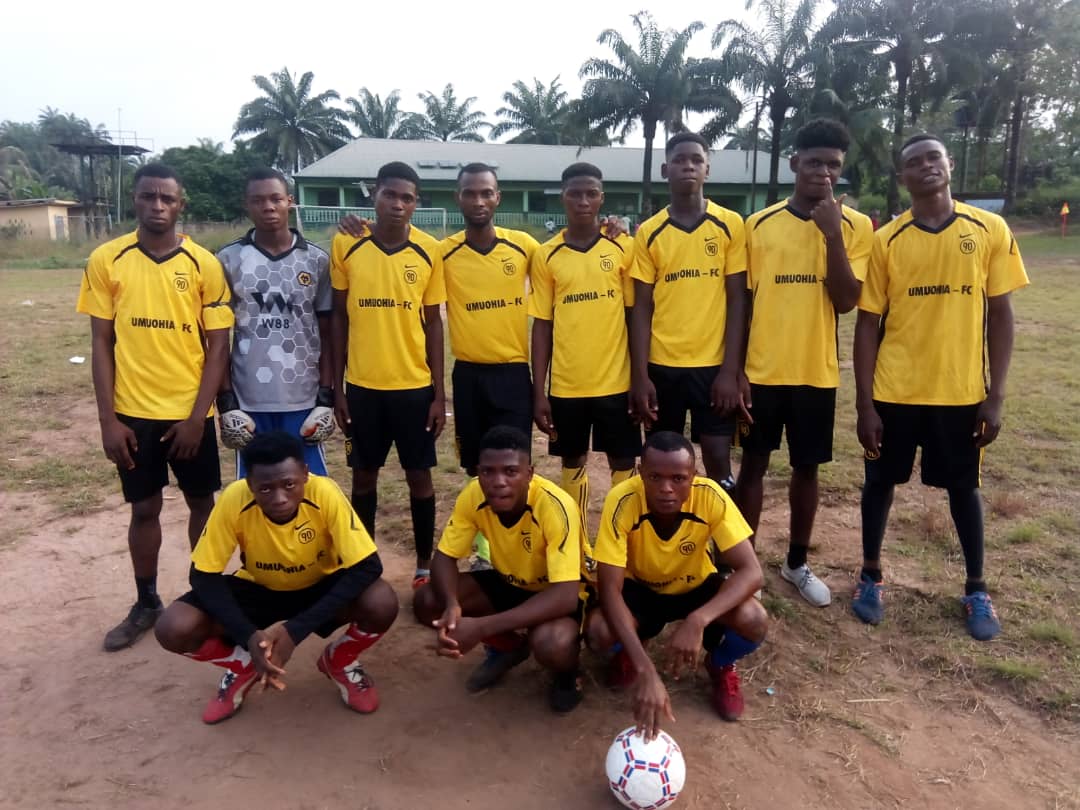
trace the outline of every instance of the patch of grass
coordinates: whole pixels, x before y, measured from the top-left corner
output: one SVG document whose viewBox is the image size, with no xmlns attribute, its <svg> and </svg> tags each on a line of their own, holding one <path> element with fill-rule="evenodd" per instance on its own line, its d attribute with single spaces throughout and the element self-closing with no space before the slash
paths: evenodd
<svg viewBox="0 0 1080 810">
<path fill-rule="evenodd" d="M 1054 621 L 1039 621 L 1029 626 L 1027 632 L 1030 638 L 1043 643 L 1052 643 L 1070 649 L 1077 648 L 1077 636 L 1072 628 Z"/>
<path fill-rule="evenodd" d="M 797 610 L 792 600 L 778 594 L 766 591 L 762 595 L 762 603 L 771 618 L 790 621 L 797 616 Z"/>
<path fill-rule="evenodd" d="M 1042 533 L 1041 528 L 1037 523 L 1031 522 L 1025 522 L 1011 528 L 1005 535 L 1005 542 L 1009 545 L 1020 545 L 1032 543 L 1039 539 Z"/>
<path fill-rule="evenodd" d="M 1044 676 L 1044 669 L 1039 663 L 1015 659 L 992 659 L 986 658 L 981 661 L 982 668 L 997 677 L 1014 682 L 1031 682 L 1041 680 Z"/>
</svg>

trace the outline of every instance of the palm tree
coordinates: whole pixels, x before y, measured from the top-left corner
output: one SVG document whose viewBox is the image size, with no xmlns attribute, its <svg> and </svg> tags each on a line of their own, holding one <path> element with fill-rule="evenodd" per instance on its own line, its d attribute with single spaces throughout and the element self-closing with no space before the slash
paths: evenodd
<svg viewBox="0 0 1080 810">
<path fill-rule="evenodd" d="M 274 163 L 295 173 L 303 166 L 338 148 L 351 138 L 351 134 L 344 123 L 347 114 L 342 110 L 329 106 L 328 102 L 340 99 L 339 94 L 332 89 L 312 96 L 313 72 L 305 72 L 297 83 L 287 67 L 269 77 L 255 75 L 252 80 L 264 95 L 242 105 L 234 128 L 233 137 L 254 132 L 255 146 L 261 150 L 265 148 L 273 155 Z"/>
<path fill-rule="evenodd" d="M 503 119 L 491 128 L 489 135 L 494 139 L 516 130 L 517 135 L 510 139 L 509 143 L 551 144 L 580 143 L 575 137 L 576 133 L 569 131 L 569 121 L 572 111 L 567 99 L 567 94 L 560 84 L 560 77 L 556 76 L 547 87 L 536 77 L 531 88 L 520 80 L 514 82 L 511 91 L 504 93 L 503 99 L 507 106 L 498 108 L 495 113 Z"/>
<path fill-rule="evenodd" d="M 400 94 L 397 89 L 392 90 L 384 100 L 377 94 L 373 94 L 365 87 L 361 87 L 358 98 L 350 97 L 345 100 L 352 109 L 348 114 L 349 119 L 355 124 L 361 137 L 389 139 L 416 139 L 421 137 L 418 132 L 417 114 L 405 112 L 399 109 Z"/>
<path fill-rule="evenodd" d="M 800 92 L 808 85 L 816 53 L 811 26 L 819 0 L 746 0 L 747 11 L 757 6 L 759 28 L 751 28 L 736 19 L 725 20 L 716 27 L 712 39 L 712 47 L 717 48 L 726 41 L 725 49 L 721 58 L 725 75 L 733 77 L 753 96 L 760 97 L 771 123 L 769 183 L 766 204 L 776 203 L 779 195 L 778 171 L 784 123 L 789 110 L 796 106 Z"/>
<path fill-rule="evenodd" d="M 686 49 L 693 36 L 703 28 L 702 22 L 693 22 L 682 30 L 660 29 L 650 14 L 642 12 L 631 16 L 637 32 L 637 49 L 612 28 L 599 34 L 598 43 L 610 47 L 615 60 L 591 58 L 582 65 L 579 75 L 587 80 L 583 88 L 582 103 L 590 121 L 605 131 L 616 129 L 620 142 L 639 121 L 643 129 L 645 142 L 642 178 L 643 213 L 652 213 L 651 188 L 653 147 L 658 125 L 663 124 L 671 133 L 683 129 L 684 111 L 716 113 L 708 128 L 711 133 L 718 133 L 737 117 L 738 104 L 716 71 L 716 60 L 686 60 Z"/>
<path fill-rule="evenodd" d="M 480 128 L 491 126 L 484 119 L 484 112 L 470 110 L 477 97 L 469 97 L 459 102 L 457 98 L 452 83 L 447 83 L 440 97 L 429 91 L 417 95 L 425 106 L 425 112 L 417 116 L 416 123 L 420 137 L 428 140 L 451 141 L 483 142 L 484 138 L 479 132 Z"/>
<path fill-rule="evenodd" d="M 23 150 L 15 146 L 0 146 L 0 199 L 11 199 L 16 198 L 19 189 L 38 179 L 37 173 L 33 170 L 28 159 Z"/>
</svg>

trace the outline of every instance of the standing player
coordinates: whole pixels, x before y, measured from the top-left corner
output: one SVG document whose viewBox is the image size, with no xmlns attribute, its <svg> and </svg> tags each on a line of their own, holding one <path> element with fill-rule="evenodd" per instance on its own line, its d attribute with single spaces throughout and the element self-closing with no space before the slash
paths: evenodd
<svg viewBox="0 0 1080 810">
<path fill-rule="evenodd" d="M 771 452 L 778 449 L 786 429 L 792 473 L 789 487 L 790 537 L 787 558 L 779 573 L 812 605 L 824 607 L 832 601 L 829 589 L 807 566 L 807 554 L 818 504 L 818 465 L 831 460 L 836 391 L 839 381 L 836 314 L 850 311 L 857 302 L 873 239 L 870 220 L 832 197 L 851 138 L 840 122 L 817 118 L 798 130 L 790 164 L 796 180 L 792 197 L 755 214 L 746 221 L 748 279 L 753 300 L 745 370 L 751 388 L 752 422 L 740 424 L 740 444 L 744 448 L 736 490 L 736 503 L 756 533 L 762 508 L 763 484 Z"/>
<path fill-rule="evenodd" d="M 581 570 L 581 519 L 571 498 L 551 482 L 533 474 L 529 436 L 513 427 L 497 426 L 484 435 L 479 447 L 478 478 L 471 480 L 462 491 L 436 551 L 431 582 L 417 590 L 413 605 L 418 621 L 438 629 L 438 654 L 458 659 L 482 641 L 488 650 L 484 661 L 466 680 L 467 691 L 478 692 L 496 684 L 509 670 L 526 660 L 531 651 L 539 664 L 555 674 L 549 697 L 552 710 L 567 713 L 581 701 L 578 673 L 580 616 L 576 616 Z M 458 560 L 468 556 L 477 531 L 489 540 L 492 569 L 458 573 Z"/>
<path fill-rule="evenodd" d="M 225 669 L 217 694 L 208 704 L 202 718 L 207 724 L 219 723 L 238 712 L 249 689 L 260 679 L 283 688 L 284 669 L 297 645 L 313 632 L 325 638 L 344 623 L 350 625 L 338 639 L 327 645 L 317 662 L 318 670 L 336 683 L 348 708 L 367 714 L 379 707 L 374 684 L 357 657 L 381 638 L 395 620 L 399 604 L 392 588 L 381 578 L 382 565 L 373 542 L 339 488 L 331 479 L 309 474 L 301 441 L 288 432 L 259 432 L 242 452 L 248 478 L 231 483 L 218 502 L 192 555 L 191 580 L 192 590 L 171 604 L 154 631 L 163 648 Z M 223 574 L 238 547 L 242 566 L 233 576 Z"/>
<path fill-rule="evenodd" d="M 912 207 L 877 232 L 857 317 L 854 351 L 859 440 L 865 451 L 865 481 L 862 496 L 863 567 L 852 607 L 859 619 L 875 625 L 883 619 L 880 553 L 895 485 L 909 481 L 917 446 L 922 448 L 921 464 L 923 484 L 945 489 L 967 567 L 964 603 L 968 633 L 978 640 L 991 640 L 1001 629 L 983 578 L 984 539 L 982 502 L 979 492 L 982 450 L 998 436 L 1014 334 L 1011 292 L 1029 283 L 1015 240 L 1002 217 L 952 200 L 950 186 L 952 162 L 940 138 L 926 134 L 910 137 L 899 153 L 898 178 L 912 196 Z"/>
<path fill-rule="evenodd" d="M 614 485 L 632 476 L 641 441 L 640 430 L 629 417 L 630 369 L 626 321 L 634 299 L 630 270 L 633 264 L 633 240 L 624 234 L 612 239 L 602 233 L 598 215 L 604 199 L 601 169 L 589 163 L 574 163 L 562 172 L 562 199 L 568 226 L 540 248 L 532 266 L 529 311 L 533 317 L 532 342 L 534 405 L 537 426 L 550 437 L 550 453 L 562 457 L 562 486 L 577 502 L 583 521 L 587 521 L 589 489 L 586 463 L 591 432 L 594 450 L 606 453 Z M 550 400 L 545 389 L 550 365 Z"/>
<path fill-rule="evenodd" d="M 659 430 L 646 438 L 639 476 L 612 488 L 606 499 L 594 553 L 598 564 L 600 608 L 589 613 L 586 634 L 590 648 L 602 654 L 616 649 L 608 679 L 612 686 L 625 687 L 635 683 L 634 712 L 638 727 L 651 740 L 665 718 L 673 720 L 668 693 L 642 642 L 657 636 L 668 622 L 681 622 L 668 643 L 673 675 L 696 669 L 703 647 L 712 684 L 712 706 L 726 720 L 737 720 L 745 707 L 734 662 L 754 651 L 765 639 L 768 615 L 753 595 L 763 582 L 762 573 L 751 544 L 744 542 L 752 533 L 732 501 L 714 481 L 696 476 L 693 446 L 682 434 Z M 732 570 L 726 580 L 717 572 L 712 546 L 719 561 Z"/>
<path fill-rule="evenodd" d="M 699 135 L 687 132 L 674 135 L 666 145 L 662 174 L 669 184 L 671 203 L 667 208 L 642 223 L 634 239 L 636 257 L 632 273 L 636 285 L 630 339 L 632 366 L 631 408 L 647 430 L 670 430 L 682 434 L 688 410 L 691 416 L 691 438 L 700 442 L 706 474 L 727 489 L 733 488 L 729 456 L 737 409 L 745 407 L 739 390 L 747 321 L 745 237 L 740 216 L 705 199 L 702 189 L 709 171 L 709 144 Z"/>
<path fill-rule="evenodd" d="M 239 239 L 225 246 L 218 254 L 232 293 L 232 307 L 236 318 L 230 367 L 225 373 L 217 403 L 222 425 L 222 441 L 228 448 L 241 449 L 254 432 L 281 430 L 305 439 L 305 462 L 315 474 L 327 475 L 321 442 L 333 432 L 334 385 L 329 350 L 321 351 L 324 344 L 329 344 L 329 324 L 332 299 L 328 254 L 288 226 L 289 210 L 293 203 L 286 177 L 274 169 L 256 169 L 248 175 L 245 186 L 245 205 L 254 227 Z M 242 455 L 237 453 L 237 479 L 246 477 Z"/>
<path fill-rule="evenodd" d="M 378 473 L 394 443 L 408 483 L 416 555 L 415 588 L 427 581 L 434 538 L 435 499 L 430 468 L 436 464 L 435 440 L 445 424 L 443 336 L 440 306 L 446 299 L 440 246 L 436 240 L 410 224 L 418 200 L 419 179 L 412 167 L 395 161 L 382 166 L 377 175 L 374 201 L 376 220 L 359 239 L 339 232 L 332 243 L 334 381 L 344 379 L 346 388 L 337 390 L 335 408 L 339 424 L 346 433 L 347 459 L 353 470 L 352 501 L 371 537 L 375 536 Z"/>
<path fill-rule="evenodd" d="M 132 645 L 159 617 L 163 607 L 156 588 L 157 565 L 161 539 L 162 488 L 167 484 L 170 466 L 189 509 L 188 536 L 193 547 L 213 506 L 213 493 L 222 486 L 211 408 L 228 358 L 228 331 L 233 322 L 228 289 L 219 260 L 175 229 L 184 204 L 184 188 L 172 168 L 153 162 L 136 170 L 133 197 L 138 230 L 97 247 L 89 257 L 76 309 L 91 316 L 93 378 L 104 453 L 117 467 L 125 500 L 132 505 L 128 541 L 138 598 L 125 619 L 105 635 L 104 648 L 112 652 Z"/>
</svg>

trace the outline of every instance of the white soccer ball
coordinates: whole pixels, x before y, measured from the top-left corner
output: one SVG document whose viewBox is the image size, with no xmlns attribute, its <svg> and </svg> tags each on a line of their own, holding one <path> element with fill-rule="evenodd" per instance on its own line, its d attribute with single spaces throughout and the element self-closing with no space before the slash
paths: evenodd
<svg viewBox="0 0 1080 810">
<path fill-rule="evenodd" d="M 633 810 L 651 810 L 667 806 L 674 802 L 684 786 L 686 771 L 685 763 L 680 747 L 667 732 L 660 731 L 655 739 L 648 743 L 631 727 L 618 733 L 608 751 L 606 761 L 606 771 L 611 790 L 620 803 Z"/>
</svg>

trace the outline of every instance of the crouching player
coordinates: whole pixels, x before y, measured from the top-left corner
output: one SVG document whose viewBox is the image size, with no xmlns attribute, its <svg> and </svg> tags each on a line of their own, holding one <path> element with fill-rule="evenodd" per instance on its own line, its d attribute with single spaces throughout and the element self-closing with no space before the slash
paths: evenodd
<svg viewBox="0 0 1080 810">
<path fill-rule="evenodd" d="M 203 713 L 204 723 L 218 723 L 237 713 L 248 690 L 258 681 L 284 687 L 285 668 L 296 646 L 313 632 L 325 638 L 343 624 L 349 625 L 343 634 L 326 646 L 318 661 L 318 669 L 336 683 L 348 708 L 367 714 L 379 707 L 375 685 L 359 663 L 358 656 L 382 637 L 396 618 L 399 603 L 391 587 L 381 578 L 382 566 L 376 548 L 344 494 L 331 479 L 308 473 L 301 441 L 285 432 L 257 433 L 242 452 L 248 478 L 231 483 L 217 503 L 192 554 L 191 591 L 170 604 L 154 629 L 163 648 L 226 669 L 217 693 Z M 229 577 L 223 572 L 239 545 L 241 568 Z"/>
<path fill-rule="evenodd" d="M 735 662 L 759 647 L 767 631 L 767 613 L 753 595 L 764 579 L 750 542 L 751 530 L 724 490 L 712 480 L 696 476 L 694 448 L 681 434 L 662 430 L 647 436 L 641 460 L 639 476 L 612 487 L 606 499 L 594 552 L 598 567 L 600 609 L 591 612 L 586 623 L 586 638 L 590 648 L 602 654 L 613 652 L 608 682 L 614 687 L 634 686 L 634 714 L 639 729 L 651 740 L 658 732 L 662 719 L 674 720 L 667 691 L 643 644 L 671 622 L 682 622 L 667 643 L 671 672 L 677 679 L 683 671 L 694 672 L 704 646 L 712 687 L 712 705 L 724 720 L 736 720 L 743 712 L 743 702 Z M 714 543 L 718 561 L 732 570 L 725 580 L 718 572 L 710 550 Z"/>
<path fill-rule="evenodd" d="M 554 712 L 569 712 L 581 701 L 578 671 L 580 639 L 581 519 L 574 500 L 554 483 L 533 474 L 529 436 L 513 426 L 494 426 L 480 439 L 477 476 L 461 492 L 434 556 L 431 581 L 416 592 L 413 605 L 418 621 L 437 628 L 437 653 L 459 659 L 483 641 L 487 652 L 485 659 L 468 677 L 465 688 L 472 693 L 489 688 L 532 653 L 540 665 L 555 674 L 548 700 Z M 478 531 L 489 540 L 491 569 L 458 573 L 458 560 L 468 556 Z"/>
</svg>

